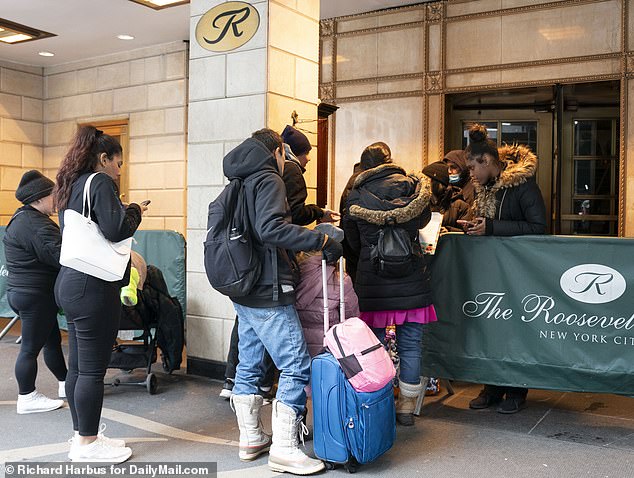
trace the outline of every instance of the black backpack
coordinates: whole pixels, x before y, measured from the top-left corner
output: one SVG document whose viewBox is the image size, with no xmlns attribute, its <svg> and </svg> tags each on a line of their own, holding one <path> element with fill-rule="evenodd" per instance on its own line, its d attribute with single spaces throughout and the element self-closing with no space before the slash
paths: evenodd
<svg viewBox="0 0 634 478">
<path fill-rule="evenodd" d="M 398 225 L 392 220 L 380 229 L 377 245 L 371 247 L 370 258 L 376 272 L 380 276 L 392 278 L 406 276 L 413 273 L 416 262 L 415 257 L 417 244 L 411 240 L 407 231 Z"/>
<path fill-rule="evenodd" d="M 248 295 L 260 277 L 262 266 L 258 255 L 254 248 L 252 231 L 249 219 L 244 181 L 235 177 L 224 189 L 216 199 L 209 204 L 208 214 L 207 235 L 204 244 L 204 260 L 206 273 L 211 286 L 222 294 L 231 297 L 242 297 Z"/>
</svg>

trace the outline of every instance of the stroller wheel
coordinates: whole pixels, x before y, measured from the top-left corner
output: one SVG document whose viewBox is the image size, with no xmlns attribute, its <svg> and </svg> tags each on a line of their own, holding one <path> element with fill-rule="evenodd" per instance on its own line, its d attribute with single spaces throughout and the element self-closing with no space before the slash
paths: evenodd
<svg viewBox="0 0 634 478">
<path fill-rule="evenodd" d="M 146 379 L 146 387 L 149 393 L 152 395 L 156 394 L 158 388 L 158 384 L 156 376 L 152 373 L 149 373 Z"/>
</svg>

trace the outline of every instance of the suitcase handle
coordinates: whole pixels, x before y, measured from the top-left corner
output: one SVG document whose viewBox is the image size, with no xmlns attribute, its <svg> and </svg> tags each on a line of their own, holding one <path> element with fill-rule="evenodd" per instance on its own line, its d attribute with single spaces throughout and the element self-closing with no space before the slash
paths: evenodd
<svg viewBox="0 0 634 478">
<path fill-rule="evenodd" d="M 323 302 L 324 326 L 324 347 L 326 344 L 326 337 L 329 327 L 329 309 L 328 304 L 327 271 L 326 259 L 322 259 L 322 280 Z M 343 258 L 338 261 L 339 273 L 339 277 L 340 299 L 339 303 L 340 317 L 340 322 L 345 321 L 345 307 L 344 274 L 344 265 Z"/>
</svg>

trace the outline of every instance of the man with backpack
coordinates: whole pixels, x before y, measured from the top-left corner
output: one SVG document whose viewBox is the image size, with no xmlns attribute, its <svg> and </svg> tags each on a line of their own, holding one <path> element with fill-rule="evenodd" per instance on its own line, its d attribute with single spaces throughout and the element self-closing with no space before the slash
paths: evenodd
<svg viewBox="0 0 634 478">
<path fill-rule="evenodd" d="M 239 457 L 243 460 L 252 460 L 269 450 L 269 466 L 271 470 L 306 475 L 322 471 L 324 464 L 305 455 L 299 447 L 299 429 L 306 402 L 305 386 L 309 383 L 310 360 L 295 306 L 295 282 L 289 251 L 308 251 L 321 250 L 329 262 L 335 262 L 342 254 L 341 245 L 321 232 L 309 230 L 291 223 L 282 174 L 284 162 L 284 151 L 281 137 L 271 129 L 261 129 L 227 154 L 223 161 L 223 173 L 232 181 L 225 191 L 230 191 L 236 181 L 242 186 L 234 204 L 222 194 L 210 207 L 210 221 L 205 253 L 207 273 L 214 287 L 230 296 L 239 318 L 239 360 L 231 402 L 236 414 L 240 431 Z M 277 396 L 272 408 L 272 438 L 263 432 L 260 420 L 260 411 L 263 401 L 257 386 L 261 373 L 260 364 L 267 350 L 280 372 Z M 224 236 L 229 240 L 220 245 L 223 235 L 212 229 L 221 223 L 211 217 L 219 211 L 228 211 L 233 206 L 235 218 L 240 215 L 237 209 L 244 208 L 248 227 L 236 225 Z M 242 247 L 241 257 L 234 255 L 230 261 L 234 272 L 240 273 L 241 266 L 245 273 L 219 287 L 217 283 L 218 276 L 227 276 L 226 272 L 213 267 L 214 259 L 221 259 L 221 252 Z M 244 247 L 252 247 L 253 257 L 245 258 Z"/>
</svg>

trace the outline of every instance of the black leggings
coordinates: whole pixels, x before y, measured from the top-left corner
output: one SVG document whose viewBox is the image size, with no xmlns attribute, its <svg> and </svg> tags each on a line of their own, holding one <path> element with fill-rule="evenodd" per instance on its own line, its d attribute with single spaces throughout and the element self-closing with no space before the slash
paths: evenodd
<svg viewBox="0 0 634 478">
<path fill-rule="evenodd" d="M 117 333 L 121 314 L 120 291 L 121 282 L 107 282 L 67 268 L 62 268 L 55 285 L 55 294 L 58 304 L 65 312 L 68 324 L 69 360 L 69 372 L 66 381 L 66 393 L 73 422 L 73 428 L 82 436 L 97 436 L 101 415 L 104 390 L 104 376 L 111 357 L 112 349 Z"/>
<path fill-rule="evenodd" d="M 37 360 L 39 353 L 43 348 L 45 364 L 58 380 L 63 382 L 66 378 L 67 370 L 61 346 L 61 337 L 57 319 L 58 308 L 53 293 L 46 294 L 11 290 L 7 294 L 8 301 L 13 310 L 20 316 L 22 341 L 20 351 L 15 364 L 15 374 L 19 390 L 19 394 L 24 395 L 34 391 L 38 367 Z"/>
</svg>

